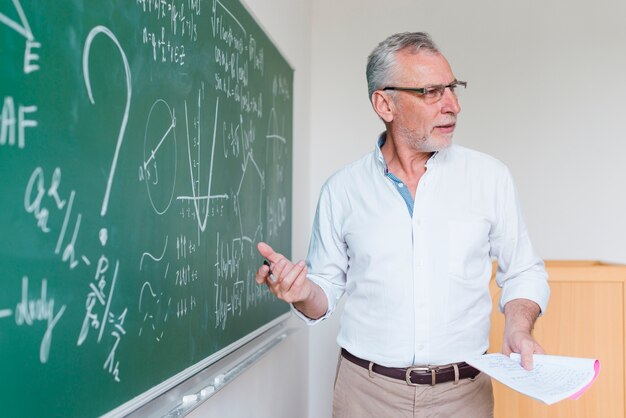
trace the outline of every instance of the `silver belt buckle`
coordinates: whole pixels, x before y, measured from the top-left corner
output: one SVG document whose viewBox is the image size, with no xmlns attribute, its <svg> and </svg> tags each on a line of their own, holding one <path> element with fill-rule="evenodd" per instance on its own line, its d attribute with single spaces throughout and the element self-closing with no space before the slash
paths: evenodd
<svg viewBox="0 0 626 418">
<path fill-rule="evenodd" d="M 436 369 L 435 369 L 428 366 L 425 367 L 410 367 L 406 369 L 405 379 L 407 384 L 411 386 L 418 386 L 418 384 L 417 383 L 413 383 L 410 378 L 413 371 L 431 372 L 431 386 L 434 386 L 436 383 Z"/>
</svg>

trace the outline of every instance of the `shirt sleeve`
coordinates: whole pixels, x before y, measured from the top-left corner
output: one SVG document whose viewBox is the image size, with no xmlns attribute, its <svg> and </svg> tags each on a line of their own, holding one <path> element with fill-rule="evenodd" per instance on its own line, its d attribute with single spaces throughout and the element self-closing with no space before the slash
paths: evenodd
<svg viewBox="0 0 626 418">
<path fill-rule="evenodd" d="M 497 265 L 496 282 L 502 289 L 499 305 L 501 313 L 506 303 L 514 299 L 521 298 L 532 300 L 538 304 L 541 310 L 541 314 L 544 314 L 547 308 L 550 292 L 544 263 L 534 252 L 523 217 L 519 201 L 511 175 L 507 170 L 499 191 L 498 218 L 491 239 L 491 256 L 497 258 Z"/>
<path fill-rule="evenodd" d="M 342 237 L 341 228 L 342 210 L 333 196 L 328 181 L 321 190 L 313 225 L 307 259 L 308 278 L 322 288 L 328 300 L 328 309 L 325 315 L 318 319 L 314 320 L 307 317 L 300 312 L 292 305 L 292 309 L 296 315 L 310 325 L 316 324 L 330 316 L 336 307 L 345 290 L 348 262 L 347 245 Z"/>
</svg>

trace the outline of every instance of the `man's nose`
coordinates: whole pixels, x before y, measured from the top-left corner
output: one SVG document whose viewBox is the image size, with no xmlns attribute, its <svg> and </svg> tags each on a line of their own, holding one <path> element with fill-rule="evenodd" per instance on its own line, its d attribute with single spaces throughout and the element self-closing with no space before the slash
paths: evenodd
<svg viewBox="0 0 626 418">
<path fill-rule="evenodd" d="M 461 109 L 458 98 L 450 88 L 445 88 L 441 101 L 442 103 L 442 113 L 452 113 L 456 114 L 460 113 Z"/>
</svg>

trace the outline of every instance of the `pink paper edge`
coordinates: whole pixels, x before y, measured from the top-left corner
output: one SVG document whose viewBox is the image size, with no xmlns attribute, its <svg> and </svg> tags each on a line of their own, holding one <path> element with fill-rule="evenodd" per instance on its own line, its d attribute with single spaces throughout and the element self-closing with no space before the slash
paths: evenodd
<svg viewBox="0 0 626 418">
<path fill-rule="evenodd" d="M 595 373 L 593 379 L 585 386 L 582 389 L 571 396 L 568 398 L 575 400 L 579 398 L 583 393 L 589 389 L 596 379 L 599 373 L 600 368 L 600 364 L 598 360 L 596 360 L 594 364 L 594 369 Z"/>
</svg>

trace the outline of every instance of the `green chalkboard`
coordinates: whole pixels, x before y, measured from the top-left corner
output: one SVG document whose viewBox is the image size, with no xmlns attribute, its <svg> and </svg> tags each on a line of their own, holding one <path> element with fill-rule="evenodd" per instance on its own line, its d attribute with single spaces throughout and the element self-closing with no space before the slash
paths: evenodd
<svg viewBox="0 0 626 418">
<path fill-rule="evenodd" d="M 99 416 L 110 412 L 221 353 L 282 317 L 289 307 L 254 282 L 254 273 L 262 261 L 254 246 L 262 239 L 289 255 L 291 243 L 291 207 L 293 70 L 243 6 L 235 0 L 28 1 L 0 0 L 0 416 L 41 417 Z"/>
</svg>

